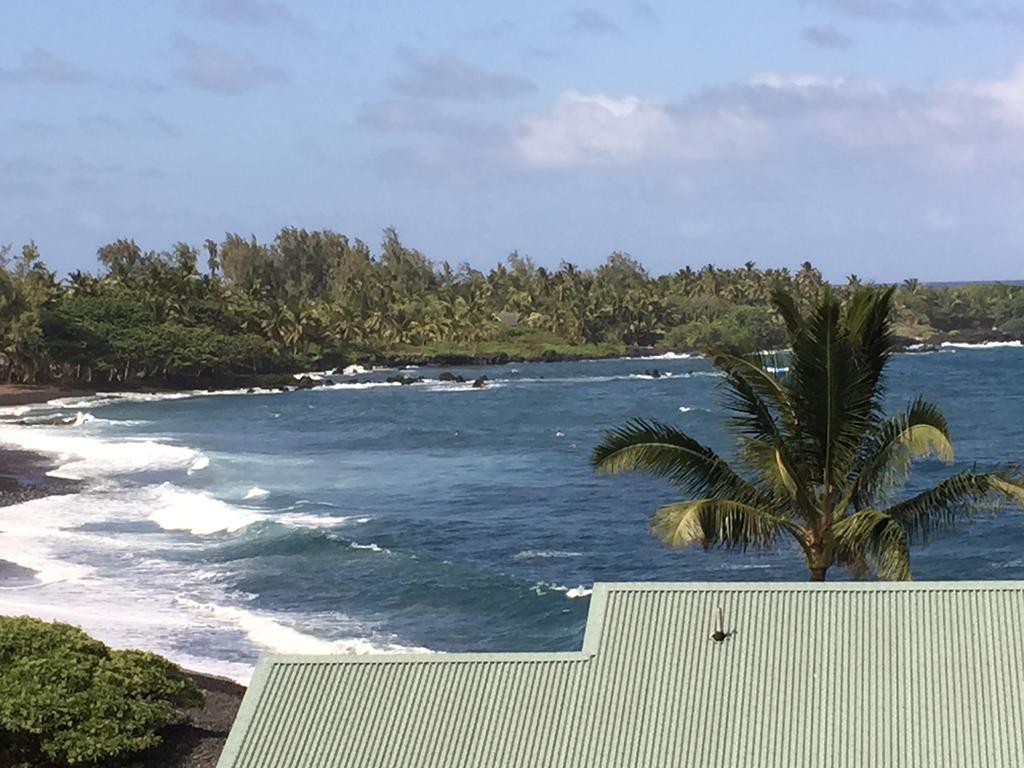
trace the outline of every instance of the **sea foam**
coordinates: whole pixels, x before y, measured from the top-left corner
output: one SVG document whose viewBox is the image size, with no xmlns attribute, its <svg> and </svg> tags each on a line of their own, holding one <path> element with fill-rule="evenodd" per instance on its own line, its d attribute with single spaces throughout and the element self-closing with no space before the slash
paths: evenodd
<svg viewBox="0 0 1024 768">
<path fill-rule="evenodd" d="M 286 624 L 283 620 L 267 614 L 236 607 L 197 601 L 180 596 L 177 603 L 200 615 L 237 626 L 255 644 L 270 651 L 283 654 L 322 655 L 346 654 L 359 655 L 373 653 L 430 653 L 429 649 L 361 638 L 349 638 L 330 640 L 321 638 Z"/>
</svg>

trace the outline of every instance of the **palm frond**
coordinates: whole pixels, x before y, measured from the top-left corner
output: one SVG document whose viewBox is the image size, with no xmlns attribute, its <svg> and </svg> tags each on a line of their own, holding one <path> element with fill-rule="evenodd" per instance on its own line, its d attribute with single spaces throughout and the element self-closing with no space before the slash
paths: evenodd
<svg viewBox="0 0 1024 768">
<path fill-rule="evenodd" d="M 851 473 L 849 500 L 858 510 L 876 504 L 879 497 L 884 496 L 906 480 L 912 460 L 932 456 L 948 464 L 955 458 L 946 418 L 939 407 L 918 396 L 904 412 L 881 423 L 874 431 Z"/>
<path fill-rule="evenodd" d="M 788 387 L 803 430 L 813 444 L 804 459 L 812 466 L 818 483 L 831 482 L 837 475 L 837 469 L 854 456 L 861 436 L 867 427 L 861 394 L 853 385 L 858 375 L 854 355 L 844 328 L 840 322 L 840 303 L 830 291 L 826 291 L 821 300 L 806 320 L 800 334 L 792 340 L 792 354 Z"/>
<path fill-rule="evenodd" d="M 966 471 L 957 474 L 941 482 L 932 488 L 888 508 L 884 512 L 896 520 L 914 542 L 927 542 L 934 533 L 948 528 L 961 520 L 971 520 L 983 509 L 998 511 L 1006 502 L 1024 506 L 1024 480 L 1018 473 L 1008 471 L 988 473 Z"/>
<path fill-rule="evenodd" d="M 769 549 L 774 546 L 783 530 L 791 531 L 793 526 L 789 522 L 764 509 L 732 500 L 714 499 L 702 499 L 669 504 L 660 508 L 653 516 L 651 524 L 653 533 L 665 543 L 672 547 L 681 548 L 697 543 L 705 548 L 716 547 L 743 550 L 750 548 Z"/>
<path fill-rule="evenodd" d="M 803 328 L 804 320 L 797 305 L 795 298 L 789 293 L 778 288 L 772 294 L 771 299 L 774 307 L 786 326 L 788 334 L 792 337 L 798 336 Z"/>
<path fill-rule="evenodd" d="M 707 447 L 671 426 L 652 420 L 634 419 L 624 426 L 606 432 L 601 442 L 594 448 L 591 458 L 592 465 L 600 472 L 611 474 L 627 471 L 641 471 L 672 481 L 694 496 L 732 499 L 751 502 L 764 499 L 764 493 L 752 483 L 735 472 L 726 460 Z"/>
<path fill-rule="evenodd" d="M 845 317 L 848 335 L 859 359 L 859 366 L 865 379 L 864 385 L 875 393 L 875 410 L 879 408 L 884 389 L 882 375 L 893 351 L 892 318 L 892 303 L 896 288 L 878 289 L 865 287 L 858 290 L 848 303 Z"/>
<path fill-rule="evenodd" d="M 790 449 L 798 445 L 791 436 L 780 431 L 776 413 L 772 410 L 772 400 L 782 401 L 784 409 L 789 410 L 784 390 L 777 381 L 773 390 L 761 374 L 772 376 L 764 368 L 749 361 L 742 368 L 737 365 L 737 357 L 730 360 L 720 357 L 715 361 L 724 363 L 726 393 L 725 406 L 733 413 L 727 424 L 740 436 L 742 461 L 757 473 L 764 483 L 778 494 L 790 497 L 795 501 L 805 517 L 812 517 L 818 508 L 808 490 L 808 479 L 802 471 L 803 463 L 794 460 Z M 769 399 L 762 395 L 766 392 Z"/>
<path fill-rule="evenodd" d="M 708 352 L 713 366 L 730 377 L 742 378 L 748 387 L 771 406 L 778 415 L 779 420 L 789 424 L 793 416 L 785 389 L 779 377 L 768 369 L 767 358 L 762 355 L 738 355 L 713 349 Z"/>
<path fill-rule="evenodd" d="M 859 511 L 836 522 L 832 527 L 836 550 L 836 561 L 856 572 L 866 567 L 883 579 L 894 580 L 909 580 L 911 576 L 908 536 L 905 530 L 891 515 L 873 509 Z"/>
<path fill-rule="evenodd" d="M 865 362 L 865 355 L 851 336 L 847 323 L 841 316 L 840 300 L 831 290 L 825 290 L 819 303 L 807 317 L 800 333 L 791 340 L 792 352 L 789 375 L 785 382 L 800 422 L 801 432 L 807 443 L 801 450 L 801 461 L 814 468 L 812 475 L 831 490 L 845 478 L 859 455 L 863 439 L 878 419 L 879 379 L 872 367 L 878 360 Z M 877 329 L 877 324 L 862 320 L 854 323 L 854 331 L 862 336 L 869 333 L 863 326 Z M 858 313 L 874 317 L 868 310 L 875 306 L 865 300 L 864 308 L 858 309 Z"/>
</svg>

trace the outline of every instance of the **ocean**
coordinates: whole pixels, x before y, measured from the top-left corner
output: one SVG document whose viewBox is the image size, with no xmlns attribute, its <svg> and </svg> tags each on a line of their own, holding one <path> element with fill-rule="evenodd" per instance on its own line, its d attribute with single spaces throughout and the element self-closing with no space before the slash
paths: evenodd
<svg viewBox="0 0 1024 768">
<path fill-rule="evenodd" d="M 553 651 L 579 648 L 594 581 L 806 580 L 806 567 L 792 546 L 773 553 L 674 551 L 661 546 L 648 532 L 647 518 L 658 505 L 677 498 L 669 485 L 642 476 L 596 477 L 588 454 L 604 430 L 635 416 L 667 419 L 726 454 L 732 449 L 719 402 L 719 378 L 702 358 L 674 356 L 451 369 L 468 379 L 489 376 L 487 388 L 437 380 L 441 369 L 402 370 L 427 381 L 409 386 L 385 383 L 386 370 L 332 378 L 360 383 L 285 393 L 194 393 L 84 397 L 4 410 L 0 419 L 0 444 L 41 452 L 54 459 L 53 475 L 82 480 L 80 493 L 43 498 L 0 509 L 0 557 L 33 570 L 36 576 L 0 580 L 0 611 L 72 622 L 113 645 L 153 650 L 196 670 L 247 680 L 259 654 L 440 651 Z M 889 368 L 889 401 L 896 408 L 921 392 L 946 410 L 958 455 L 953 468 L 931 460 L 916 465 L 908 493 L 961 468 L 1024 462 L 1024 348 L 988 344 L 897 356 Z M 977 521 L 912 552 L 917 579 L 1024 579 L 1024 515 L 1010 511 Z"/>
</svg>

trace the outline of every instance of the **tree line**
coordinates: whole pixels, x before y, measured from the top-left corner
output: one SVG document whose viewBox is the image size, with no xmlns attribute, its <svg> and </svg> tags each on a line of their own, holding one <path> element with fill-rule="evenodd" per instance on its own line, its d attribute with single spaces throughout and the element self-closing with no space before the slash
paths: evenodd
<svg viewBox="0 0 1024 768">
<path fill-rule="evenodd" d="M 35 243 L 0 248 L 0 381 L 102 385 L 137 381 L 158 383 L 294 372 L 321 365 L 388 359 L 476 358 L 503 355 L 518 359 L 612 355 L 638 348 L 689 350 L 712 344 L 752 350 L 781 344 L 786 334 L 769 301 L 776 288 L 789 292 L 802 306 L 813 302 L 826 282 L 809 261 L 796 270 L 758 268 L 752 261 L 737 269 L 686 266 L 670 274 L 654 276 L 629 254 L 614 252 L 596 269 L 583 269 L 565 261 L 555 270 L 536 265 L 529 257 L 514 253 L 488 271 L 433 260 L 402 242 L 394 229 L 386 229 L 376 254 L 366 243 L 332 231 L 286 227 L 270 243 L 232 233 L 197 247 L 182 241 L 163 251 L 143 250 L 134 240 L 122 239 L 99 247 L 97 272 L 74 271 L 64 279 L 47 267 Z M 939 288 L 908 279 L 895 296 L 897 333 L 911 339 L 1024 333 L 1024 287 L 1002 283 Z M 861 282 L 852 274 L 841 290 L 852 291 Z"/>
</svg>

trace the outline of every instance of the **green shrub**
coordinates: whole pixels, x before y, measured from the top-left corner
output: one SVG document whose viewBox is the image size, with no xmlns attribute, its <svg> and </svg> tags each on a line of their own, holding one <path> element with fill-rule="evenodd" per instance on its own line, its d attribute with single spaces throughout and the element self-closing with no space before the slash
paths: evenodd
<svg viewBox="0 0 1024 768">
<path fill-rule="evenodd" d="M 23 617 L 0 617 L 0 763 L 30 765 L 109 765 L 136 752 L 159 745 L 159 730 L 178 719 L 183 708 L 200 705 L 203 699 L 197 687 L 177 666 L 155 654 L 131 650 L 112 650 L 75 627 Z"/>
</svg>

